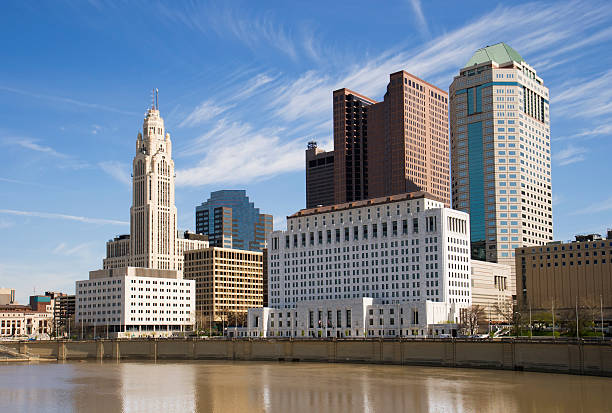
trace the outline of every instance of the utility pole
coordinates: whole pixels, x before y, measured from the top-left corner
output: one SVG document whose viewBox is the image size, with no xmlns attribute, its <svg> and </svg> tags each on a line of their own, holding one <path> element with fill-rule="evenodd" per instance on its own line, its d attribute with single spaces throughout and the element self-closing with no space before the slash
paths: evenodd
<svg viewBox="0 0 612 413">
<path fill-rule="evenodd" d="M 533 335 L 532 318 L 532 312 L 531 305 L 530 303 L 529 310 L 529 315 L 530 333 L 530 338 L 531 340 Z"/>
<path fill-rule="evenodd" d="M 577 339 L 579 339 L 579 324 L 578 307 L 578 298 L 576 295 L 576 323 L 577 323 L 576 327 Z"/>
<path fill-rule="evenodd" d="M 555 339 L 556 338 L 555 333 L 555 320 L 554 303 L 554 297 L 552 300 L 552 321 L 553 327 L 553 339 Z"/>
<path fill-rule="evenodd" d="M 600 295 L 600 309 L 601 323 L 602 341 L 604 338 L 603 319 L 603 299 L 601 293 Z"/>
</svg>

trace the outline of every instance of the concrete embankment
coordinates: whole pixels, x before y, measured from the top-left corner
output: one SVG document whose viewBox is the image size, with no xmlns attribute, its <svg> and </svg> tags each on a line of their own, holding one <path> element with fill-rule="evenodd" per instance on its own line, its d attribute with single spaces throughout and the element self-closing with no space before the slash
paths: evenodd
<svg viewBox="0 0 612 413">
<path fill-rule="evenodd" d="M 612 376 L 612 342 L 559 341 L 555 342 L 532 342 L 525 340 L 484 341 L 444 340 L 273 340 L 194 340 L 190 339 L 172 340 L 156 340 L 134 339 L 127 340 L 3 342 L 3 346 L 25 355 L 62 360 L 97 359 L 132 360 L 138 359 L 159 360 L 187 360 L 208 359 L 337 362 L 483 368 Z"/>
</svg>

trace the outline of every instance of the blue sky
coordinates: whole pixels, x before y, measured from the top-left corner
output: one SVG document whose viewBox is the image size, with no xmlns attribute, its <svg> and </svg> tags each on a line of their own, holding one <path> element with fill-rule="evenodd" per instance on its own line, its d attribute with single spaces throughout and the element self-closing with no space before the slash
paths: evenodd
<svg viewBox="0 0 612 413">
<path fill-rule="evenodd" d="M 14 287 L 21 302 L 34 292 L 50 290 L 74 291 L 74 281 L 101 267 L 106 240 L 129 231 L 130 165 L 143 115 L 151 100 L 151 88 L 159 88 L 160 109 L 173 140 L 177 180 L 176 196 L 180 227 L 194 230 L 194 209 L 215 189 L 245 188 L 260 210 L 274 215 L 276 228 L 284 227 L 284 217 L 304 207 L 304 149 L 311 138 L 331 150 L 332 89 L 347 87 L 381 100 L 390 72 L 405 69 L 444 89 L 477 48 L 503 41 L 510 44 L 534 67 L 550 89 L 555 239 L 570 239 L 575 233 L 602 232 L 612 225 L 612 186 L 610 161 L 612 128 L 612 6 L 606 1 L 546 2 L 413 1 L 393 2 L 352 1 L 348 2 L 108 2 L 104 1 L 2 2 L 0 17 L 0 141 L 2 145 L 0 175 L 0 286 Z"/>
</svg>

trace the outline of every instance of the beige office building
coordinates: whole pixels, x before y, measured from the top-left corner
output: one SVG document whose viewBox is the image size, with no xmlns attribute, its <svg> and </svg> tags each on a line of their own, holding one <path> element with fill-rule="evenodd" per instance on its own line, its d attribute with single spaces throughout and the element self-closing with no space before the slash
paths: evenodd
<svg viewBox="0 0 612 413">
<path fill-rule="evenodd" d="M 15 304 L 15 289 L 9 288 L 0 288 L 0 305 L 10 305 Z"/>
<path fill-rule="evenodd" d="M 196 281 L 196 315 L 204 322 L 226 322 L 245 317 L 249 308 L 263 306 L 263 252 L 214 247 L 185 252 L 185 279 Z"/>
<path fill-rule="evenodd" d="M 500 322 L 504 321 L 501 310 L 510 308 L 513 304 L 513 296 L 515 289 L 515 280 L 511 273 L 511 267 L 506 265 L 475 260 L 471 260 L 471 277 L 472 299 L 472 305 L 478 305 L 484 309 L 486 319 L 492 322 Z"/>
<path fill-rule="evenodd" d="M 536 72 L 514 49 L 502 42 L 476 51 L 452 82 L 449 93 L 450 109 L 452 172 L 452 207 L 470 214 L 472 258 L 514 266 L 514 249 L 526 246 L 545 244 L 553 240 L 549 99 L 549 92 L 542 79 Z"/>
<path fill-rule="evenodd" d="M 612 314 L 612 229 L 605 240 L 600 235 L 576 236 L 576 241 L 564 243 L 556 242 L 541 246 L 520 248 L 516 250 L 517 290 L 517 298 L 520 306 L 529 307 L 533 310 L 572 309 L 577 305 L 599 308 L 601 304 L 608 319 Z"/>
</svg>

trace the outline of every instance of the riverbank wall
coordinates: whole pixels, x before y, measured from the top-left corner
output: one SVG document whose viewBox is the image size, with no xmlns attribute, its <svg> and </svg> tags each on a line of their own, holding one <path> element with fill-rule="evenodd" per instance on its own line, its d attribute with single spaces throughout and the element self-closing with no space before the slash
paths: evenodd
<svg viewBox="0 0 612 413">
<path fill-rule="evenodd" d="M 612 376 L 612 343 L 608 341 L 600 342 L 585 342 L 581 341 L 533 342 L 526 340 L 483 341 L 441 340 L 418 340 L 396 339 L 374 340 L 299 340 L 263 339 L 259 340 L 219 339 L 204 340 L 198 339 L 141 339 L 126 340 L 5 342 L 0 343 L 22 354 L 45 359 L 70 360 L 100 359 L 119 360 L 198 360 L 211 359 L 220 360 L 337 362 L 501 369 L 607 376 Z"/>
</svg>

